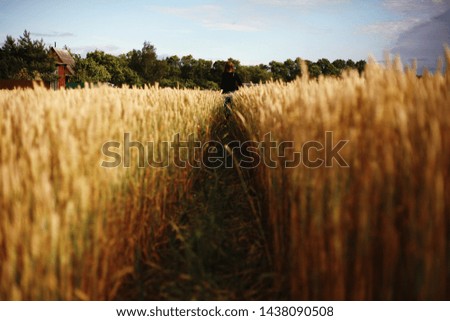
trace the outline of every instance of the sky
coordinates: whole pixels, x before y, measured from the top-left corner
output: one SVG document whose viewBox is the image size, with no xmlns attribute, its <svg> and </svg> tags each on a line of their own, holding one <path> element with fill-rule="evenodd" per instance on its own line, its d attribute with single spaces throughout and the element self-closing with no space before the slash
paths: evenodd
<svg viewBox="0 0 450 321">
<path fill-rule="evenodd" d="M 0 0 L 0 45 L 8 35 L 18 38 L 26 28 L 35 39 L 43 39 L 48 45 L 56 43 L 57 47 L 67 46 L 74 52 L 83 55 L 90 51 L 98 49 L 115 55 L 142 48 L 143 42 L 147 41 L 154 45 L 160 57 L 175 55 L 181 56 L 190 54 L 197 58 L 216 60 L 225 60 L 231 57 L 246 65 L 267 64 L 273 60 L 282 61 L 299 57 L 315 61 L 321 58 L 361 60 L 372 56 L 377 60 L 382 61 L 386 53 L 399 54 L 403 62 L 408 64 L 415 58 L 420 68 L 425 66 L 433 70 L 439 56 L 444 56 L 444 44 L 450 44 L 450 0 L 230 0 L 226 1 L 204 0 L 183 1 L 107 0 Z"/>
</svg>

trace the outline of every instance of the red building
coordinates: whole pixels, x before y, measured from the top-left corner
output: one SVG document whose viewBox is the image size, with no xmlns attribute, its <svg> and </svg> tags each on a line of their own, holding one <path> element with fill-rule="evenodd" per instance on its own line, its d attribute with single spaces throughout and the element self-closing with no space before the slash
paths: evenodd
<svg viewBox="0 0 450 321">
<path fill-rule="evenodd" d="M 56 72 L 58 76 L 58 80 L 51 84 L 51 88 L 55 89 L 65 88 L 66 84 L 70 77 L 74 76 L 74 70 L 75 62 L 73 58 L 67 50 L 57 49 L 52 46 L 50 54 L 55 58 L 57 68 L 55 72 Z"/>
</svg>

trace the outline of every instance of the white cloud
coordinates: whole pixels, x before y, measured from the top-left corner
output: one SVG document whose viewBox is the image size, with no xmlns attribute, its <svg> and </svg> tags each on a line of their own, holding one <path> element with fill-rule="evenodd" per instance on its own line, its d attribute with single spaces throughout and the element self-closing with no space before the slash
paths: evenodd
<svg viewBox="0 0 450 321">
<path fill-rule="evenodd" d="M 258 26 L 248 24 L 244 24 L 235 22 L 230 23 L 222 22 L 204 21 L 203 25 L 210 29 L 217 30 L 241 31 L 249 32 L 253 31 L 257 31 L 260 30 Z"/>
<path fill-rule="evenodd" d="M 68 32 L 61 32 L 51 31 L 53 32 L 43 33 L 35 33 L 31 32 L 32 37 L 33 36 L 42 37 L 71 37 L 76 36 L 72 33 Z"/>
<path fill-rule="evenodd" d="M 426 67 L 433 70 L 436 66 L 436 61 L 439 56 L 444 56 L 444 44 L 450 45 L 450 8 L 445 12 L 435 17 L 400 34 L 392 51 L 394 53 L 399 54 L 407 63 L 413 59 L 417 59 L 419 68 Z"/>
<path fill-rule="evenodd" d="M 422 21 L 421 19 L 412 17 L 407 19 L 395 21 L 389 21 L 371 24 L 362 27 L 360 31 L 364 33 L 371 34 L 381 34 L 391 39 L 397 38 L 399 34 L 408 30 L 415 26 L 420 24 Z"/>
<path fill-rule="evenodd" d="M 215 30 L 242 31 L 250 32 L 262 30 L 261 29 L 262 24 L 256 19 L 249 21 L 243 22 L 241 18 L 234 15 L 226 15 L 225 9 L 218 5 L 197 5 L 199 6 L 185 7 L 150 6 L 150 9 L 162 13 L 176 16 L 193 21 L 208 29 Z"/>
<path fill-rule="evenodd" d="M 352 0 L 251 0 L 249 1 L 255 4 L 275 6 L 286 7 L 310 7 L 314 6 L 333 5 L 339 4 L 346 3 L 350 2 Z"/>
<path fill-rule="evenodd" d="M 115 45 L 109 44 L 105 45 L 88 45 L 84 46 L 70 47 L 71 51 L 81 55 L 83 57 L 85 57 L 87 53 L 97 50 L 103 51 L 110 54 L 116 55 L 121 53 L 121 48 Z"/>
<path fill-rule="evenodd" d="M 430 21 L 437 16 L 442 14 L 450 8 L 450 0 L 384 0 L 382 4 L 388 10 L 397 15 L 397 20 L 386 21 L 367 25 L 361 28 L 360 31 L 364 33 L 380 34 L 391 40 L 397 39 L 400 34 L 404 33 L 413 28 Z"/>
<path fill-rule="evenodd" d="M 416 60 L 419 68 L 426 67 L 432 70 L 436 67 L 436 61 L 438 57 L 443 55 L 443 47 L 444 43 L 450 43 L 450 0 L 384 0 L 381 5 L 394 17 L 392 20 L 379 22 L 364 26 L 359 31 L 363 33 L 383 36 L 387 40 L 386 49 L 394 54 L 399 54 L 405 63 L 411 63 L 412 60 Z"/>
<path fill-rule="evenodd" d="M 405 14 L 412 14 L 419 15 L 434 16 L 442 13 L 446 11 L 450 6 L 450 0 L 383 0 L 383 6 L 390 10 L 400 13 Z"/>
<path fill-rule="evenodd" d="M 151 6 L 150 8 L 155 10 L 159 12 L 168 14 L 175 15 L 187 18 L 202 18 L 206 16 L 215 16 L 223 10 L 221 6 L 215 5 L 197 5 L 199 6 L 185 7 L 180 7 L 158 6 Z"/>
</svg>

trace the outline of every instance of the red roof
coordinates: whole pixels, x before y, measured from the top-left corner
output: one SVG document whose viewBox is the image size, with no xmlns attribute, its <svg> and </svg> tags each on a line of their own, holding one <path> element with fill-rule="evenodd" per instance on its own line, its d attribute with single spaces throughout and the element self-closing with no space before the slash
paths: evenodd
<svg viewBox="0 0 450 321">
<path fill-rule="evenodd" d="M 75 62 L 69 51 L 61 49 L 56 49 L 52 47 L 53 48 L 51 48 L 54 53 L 57 60 L 57 64 L 63 64 L 67 66 L 67 70 L 70 75 L 74 75 L 74 70 Z"/>
</svg>

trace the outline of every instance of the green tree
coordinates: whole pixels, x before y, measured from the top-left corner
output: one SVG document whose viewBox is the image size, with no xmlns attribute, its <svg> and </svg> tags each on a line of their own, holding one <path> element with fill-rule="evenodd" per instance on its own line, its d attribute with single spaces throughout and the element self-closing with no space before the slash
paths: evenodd
<svg viewBox="0 0 450 321">
<path fill-rule="evenodd" d="M 46 47 L 43 40 L 32 40 L 29 32 L 26 29 L 21 37 L 16 40 L 8 35 L 0 51 L 0 77 L 6 79 L 18 79 L 51 81 L 56 79 L 55 70 L 55 61 L 49 54 L 49 48 Z"/>
<path fill-rule="evenodd" d="M 226 61 L 222 60 L 213 61 L 204 59 L 196 59 L 191 55 L 186 55 L 180 58 L 176 56 L 170 56 L 163 59 L 158 59 L 155 47 L 148 42 L 144 42 L 143 48 L 139 50 L 132 50 L 125 55 L 115 56 L 99 51 L 90 52 L 87 56 L 88 61 L 83 61 L 78 69 L 80 74 L 78 78 L 102 81 L 109 78 L 104 69 L 110 76 L 109 81 L 116 85 L 128 84 L 132 85 L 151 84 L 157 82 L 164 87 L 176 87 L 218 89 L 221 81 Z M 283 62 L 271 61 L 268 65 L 262 64 L 255 66 L 242 66 L 239 60 L 228 58 L 234 65 L 243 82 L 264 83 L 270 79 L 287 81 L 291 81 L 301 74 L 301 59 L 288 59 Z M 350 62 L 338 59 L 331 63 L 328 59 L 322 58 L 315 63 L 305 60 L 310 76 L 315 77 L 322 75 L 339 75 L 343 69 L 347 68 Z M 353 63 L 354 67 L 363 70 L 365 62 L 361 61 L 356 64 Z M 14 43 L 9 42 L 5 43 L 6 48 L 14 48 Z"/>
<path fill-rule="evenodd" d="M 16 79 L 16 75 L 18 75 L 21 69 L 25 67 L 24 61 L 18 55 L 18 46 L 15 40 L 11 36 L 7 36 L 2 48 L 0 48 L 0 79 Z"/>
<path fill-rule="evenodd" d="M 194 66 L 196 62 L 192 55 L 182 56 L 180 63 L 181 78 L 184 80 L 192 80 L 193 82 L 194 74 Z"/>
<path fill-rule="evenodd" d="M 270 71 L 272 75 L 273 80 L 286 80 L 288 73 L 288 71 L 286 67 L 283 63 L 275 61 L 271 61 L 269 64 L 270 68 Z"/>
<path fill-rule="evenodd" d="M 148 42 L 144 42 L 142 50 L 133 50 L 127 54 L 127 58 L 129 67 L 135 71 L 142 78 L 144 83 L 153 84 L 162 79 L 163 74 L 162 65 L 163 63 L 157 59 L 156 48 Z"/>
<path fill-rule="evenodd" d="M 105 67 L 97 62 L 94 58 L 90 57 L 83 59 L 79 57 L 75 57 L 75 74 L 74 81 L 77 82 L 82 82 L 82 83 L 86 82 L 90 83 L 105 82 L 109 82 L 111 79 L 111 75 Z"/>
<path fill-rule="evenodd" d="M 161 87 L 170 87 L 174 88 L 179 87 L 182 82 L 181 77 L 181 73 L 180 66 L 181 62 L 179 57 L 175 55 L 176 56 L 165 57 L 163 69 L 162 78 L 159 83 Z"/>
<path fill-rule="evenodd" d="M 322 74 L 322 70 L 320 66 L 317 64 L 309 60 L 305 60 L 305 62 L 307 66 L 309 76 L 313 78 L 317 78 Z"/>
<path fill-rule="evenodd" d="M 252 66 L 241 66 L 239 72 L 243 82 L 250 82 L 256 84 L 260 83 L 264 83 L 271 79 L 271 75 L 269 71 L 268 72 L 268 67 L 264 65 L 256 65 Z"/>
<path fill-rule="evenodd" d="M 352 69 L 356 69 L 356 65 L 354 61 L 350 59 L 349 58 L 346 62 L 346 67 Z"/>
<path fill-rule="evenodd" d="M 193 79 L 194 81 L 199 87 L 204 88 L 210 88 L 211 86 L 212 85 L 208 83 L 213 80 L 212 79 L 211 69 L 212 67 L 212 61 L 203 59 L 199 59 L 194 62 L 193 69 Z"/>
<path fill-rule="evenodd" d="M 287 59 L 284 63 L 285 71 L 286 69 L 285 81 L 290 81 L 295 80 L 297 76 L 299 76 L 301 71 L 300 68 L 300 58 L 297 58 L 295 61 L 291 59 Z"/>
<path fill-rule="evenodd" d="M 339 59 L 335 59 L 332 64 L 336 69 L 339 75 L 341 74 L 343 70 L 347 68 L 345 60 Z"/>
<path fill-rule="evenodd" d="M 222 60 L 218 60 L 214 62 L 212 66 L 211 73 L 212 81 L 213 81 L 219 84 L 221 83 L 222 75 L 223 71 L 224 73 L 224 69 L 226 62 L 227 61 Z"/>
<path fill-rule="evenodd" d="M 128 66 L 128 62 L 125 55 L 118 56 L 118 57 L 104 52 L 96 50 L 87 54 L 86 59 L 91 59 L 99 65 L 104 67 L 108 72 L 110 76 L 109 82 L 113 83 L 115 85 L 120 86 L 124 84 L 133 85 L 141 85 L 142 82 L 138 74 Z"/>
<path fill-rule="evenodd" d="M 122 69 L 122 79 L 121 77 L 122 82 L 116 83 L 114 84 L 119 85 L 123 85 L 142 86 L 143 82 L 141 78 L 136 71 L 135 71 L 128 66 L 128 61 L 126 57 L 126 55 L 121 55 L 117 58 L 119 58 L 119 63 Z"/>
<path fill-rule="evenodd" d="M 179 57 L 175 55 L 173 56 L 167 57 L 165 61 L 166 61 L 167 68 L 166 77 L 179 81 L 181 77 L 181 61 Z"/>
<path fill-rule="evenodd" d="M 334 76 L 339 75 L 339 72 L 333 64 L 331 64 L 329 60 L 325 58 L 321 58 L 323 59 L 319 59 L 316 63 L 320 68 L 323 75 L 329 75 Z"/>
<path fill-rule="evenodd" d="M 362 60 L 361 60 L 357 62 L 356 63 L 355 65 L 359 73 L 360 73 L 361 75 L 364 70 L 366 65 L 366 61 Z"/>
</svg>

